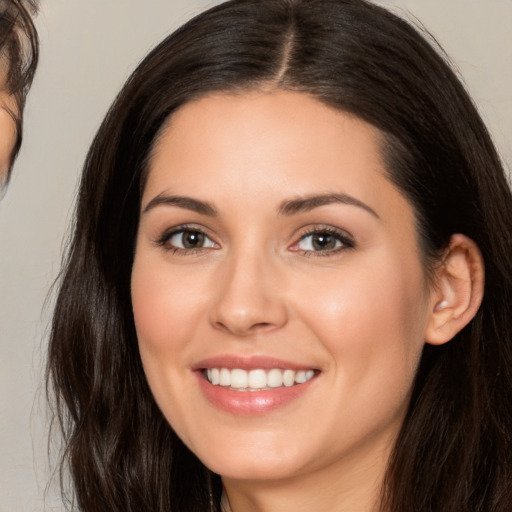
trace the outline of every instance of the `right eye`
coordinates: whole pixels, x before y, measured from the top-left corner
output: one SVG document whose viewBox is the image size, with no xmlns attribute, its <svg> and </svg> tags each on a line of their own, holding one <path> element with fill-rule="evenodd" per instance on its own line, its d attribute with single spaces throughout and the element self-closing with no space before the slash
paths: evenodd
<svg viewBox="0 0 512 512">
<path fill-rule="evenodd" d="M 180 229 L 165 235 L 159 242 L 162 245 L 166 247 L 170 250 L 181 251 L 199 250 L 209 248 L 216 248 L 217 246 L 206 234 L 201 231 L 192 229 Z"/>
<path fill-rule="evenodd" d="M 327 232 L 322 232 L 320 231 L 306 235 L 301 239 L 297 245 L 298 248 L 306 252 L 314 252 L 312 251 L 322 252 L 335 251 L 347 245 L 341 239 L 338 235 Z"/>
</svg>

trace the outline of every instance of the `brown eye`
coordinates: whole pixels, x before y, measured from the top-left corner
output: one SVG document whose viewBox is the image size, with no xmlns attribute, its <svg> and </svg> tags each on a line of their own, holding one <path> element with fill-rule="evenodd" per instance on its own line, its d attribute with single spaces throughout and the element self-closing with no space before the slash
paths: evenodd
<svg viewBox="0 0 512 512">
<path fill-rule="evenodd" d="M 329 250 L 337 248 L 337 242 L 339 242 L 333 235 L 325 233 L 320 233 L 312 235 L 312 244 L 315 250 Z"/>
<path fill-rule="evenodd" d="M 216 247 L 212 240 L 203 233 L 199 231 L 189 230 L 182 230 L 174 233 L 168 239 L 167 243 L 173 247 L 183 249 L 198 249 L 212 247 Z"/>
<path fill-rule="evenodd" d="M 298 248 L 304 251 L 316 251 L 314 252 L 323 251 L 331 251 L 342 247 L 345 245 L 337 235 L 327 232 L 316 232 L 305 236 L 299 241 Z"/>
<path fill-rule="evenodd" d="M 181 236 L 181 240 L 184 248 L 193 248 L 202 247 L 204 242 L 205 237 L 202 233 L 196 232 L 184 232 Z"/>
</svg>

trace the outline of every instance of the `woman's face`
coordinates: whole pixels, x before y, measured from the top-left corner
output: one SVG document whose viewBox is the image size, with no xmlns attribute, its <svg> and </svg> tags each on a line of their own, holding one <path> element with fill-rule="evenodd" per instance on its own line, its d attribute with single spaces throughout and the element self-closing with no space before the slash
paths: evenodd
<svg viewBox="0 0 512 512">
<path fill-rule="evenodd" d="M 155 400 L 178 435 L 209 468 L 229 479 L 281 479 L 350 467 L 362 471 L 384 463 L 403 420 L 423 343 L 432 303 L 421 263 L 412 208 L 386 176 L 380 154 L 378 131 L 355 117 L 332 109 L 304 94 L 278 91 L 269 93 L 215 94 L 185 105 L 170 120 L 155 148 L 143 197 L 132 277 L 132 301 L 142 361 Z"/>
</svg>

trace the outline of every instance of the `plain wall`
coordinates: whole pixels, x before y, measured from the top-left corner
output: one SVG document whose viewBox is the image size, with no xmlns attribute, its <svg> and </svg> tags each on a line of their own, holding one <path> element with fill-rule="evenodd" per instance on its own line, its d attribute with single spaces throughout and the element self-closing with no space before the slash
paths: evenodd
<svg viewBox="0 0 512 512">
<path fill-rule="evenodd" d="M 41 61 L 26 111 L 24 144 L 7 194 L 0 205 L 0 512 L 63 510 L 51 488 L 45 500 L 44 493 L 49 477 L 46 442 L 48 419 L 44 399 L 43 364 L 51 305 L 47 299 L 50 287 L 57 275 L 81 166 L 88 146 L 114 96 L 136 65 L 151 47 L 192 15 L 217 2 L 196 0 L 42 0 L 41 12 L 37 20 L 41 41 Z M 508 0 L 382 0 L 381 3 L 413 19 L 417 17 L 432 32 L 456 64 L 492 133 L 506 164 L 510 166 L 512 155 L 512 3 Z"/>
</svg>

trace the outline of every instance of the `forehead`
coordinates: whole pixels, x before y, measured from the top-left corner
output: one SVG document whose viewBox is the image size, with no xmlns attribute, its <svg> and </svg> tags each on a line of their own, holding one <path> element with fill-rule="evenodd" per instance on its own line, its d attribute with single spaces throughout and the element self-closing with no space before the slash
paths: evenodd
<svg viewBox="0 0 512 512">
<path fill-rule="evenodd" d="M 268 93 L 255 91 L 236 94 L 212 94 L 184 105 L 170 118 L 155 145 L 150 162 L 146 192 L 153 193 L 159 187 L 193 184 L 198 193 L 209 182 L 223 182 L 232 189 L 246 185 L 254 192 L 263 191 L 268 197 L 274 191 L 288 188 L 289 192 L 304 193 L 309 188 L 327 188 L 340 185 L 340 179 L 353 188 L 352 192 L 357 193 L 359 188 L 365 188 L 368 195 L 376 178 L 383 179 L 386 174 L 380 152 L 382 136 L 376 128 L 352 115 L 329 107 L 309 95 L 278 90 Z"/>
</svg>

